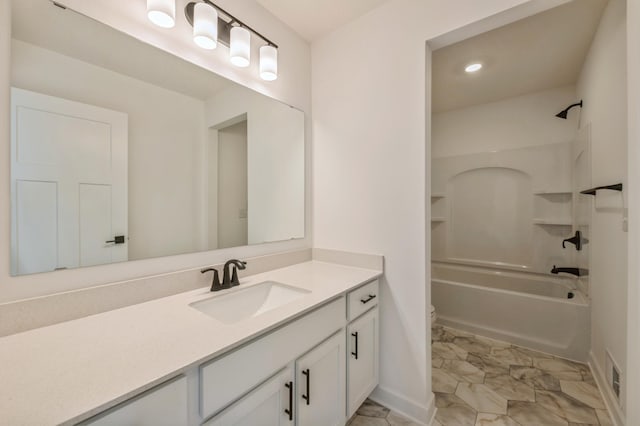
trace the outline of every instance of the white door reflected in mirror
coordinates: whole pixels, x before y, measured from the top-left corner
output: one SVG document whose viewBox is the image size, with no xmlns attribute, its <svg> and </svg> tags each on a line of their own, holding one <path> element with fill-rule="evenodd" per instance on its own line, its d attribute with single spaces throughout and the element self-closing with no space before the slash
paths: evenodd
<svg viewBox="0 0 640 426">
<path fill-rule="evenodd" d="M 122 113 L 14 88 L 12 92 L 12 131 L 11 196 L 13 210 L 11 226 L 12 232 L 12 273 L 16 275 L 95 265 L 127 260 L 127 245 L 106 243 L 117 234 L 127 235 L 127 115 Z"/>
</svg>

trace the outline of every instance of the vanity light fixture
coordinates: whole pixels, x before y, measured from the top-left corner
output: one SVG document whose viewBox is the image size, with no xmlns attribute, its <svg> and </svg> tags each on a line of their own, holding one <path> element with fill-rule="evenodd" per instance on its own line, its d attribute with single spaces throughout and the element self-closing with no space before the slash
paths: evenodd
<svg viewBox="0 0 640 426">
<path fill-rule="evenodd" d="M 218 44 L 222 44 L 230 48 L 230 60 L 233 65 L 240 67 L 249 67 L 251 60 L 251 43 L 252 35 L 266 43 L 260 49 L 260 75 L 263 80 L 270 81 L 277 79 L 278 75 L 278 46 L 261 34 L 209 0 L 190 1 L 185 8 L 185 17 L 193 29 L 194 42 L 199 46 L 208 49 L 215 49 Z M 175 0 L 171 0 L 171 3 L 175 4 Z M 147 0 L 150 2 L 159 0 Z"/>
<path fill-rule="evenodd" d="M 198 3 L 194 6 L 193 17 L 193 34 L 194 42 L 200 47 L 211 51 L 217 47 L 218 37 L 218 14 L 215 8 L 206 3 Z"/>
<path fill-rule="evenodd" d="M 277 57 L 278 51 L 274 46 L 269 45 L 265 45 L 260 48 L 260 75 L 263 80 L 270 81 L 277 79 L 278 69 Z"/>
<path fill-rule="evenodd" d="M 465 68 L 465 72 L 469 73 L 473 73 L 478 71 L 484 66 L 480 63 L 474 63 L 467 65 Z"/>
<path fill-rule="evenodd" d="M 250 47 L 251 34 L 246 28 L 239 26 L 234 26 L 230 31 L 230 60 L 232 64 L 238 67 L 247 67 L 250 63 Z"/>
<path fill-rule="evenodd" d="M 156 25 L 165 28 L 171 28 L 175 26 L 175 0 L 147 0 L 147 13 L 148 19 Z"/>
</svg>

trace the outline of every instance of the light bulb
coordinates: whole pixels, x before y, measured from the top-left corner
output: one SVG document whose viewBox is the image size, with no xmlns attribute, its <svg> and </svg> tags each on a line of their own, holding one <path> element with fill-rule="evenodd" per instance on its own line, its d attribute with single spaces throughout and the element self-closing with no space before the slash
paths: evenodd
<svg viewBox="0 0 640 426">
<path fill-rule="evenodd" d="M 276 80 L 278 76 L 278 53 L 277 49 L 273 46 L 269 45 L 265 45 L 260 48 L 260 75 L 263 80 L 270 81 Z"/>
<path fill-rule="evenodd" d="M 247 29 L 237 26 L 231 29 L 230 34 L 230 60 L 233 65 L 240 67 L 247 67 L 250 63 L 250 33 Z"/>
<path fill-rule="evenodd" d="M 154 24 L 163 28 L 171 28 L 175 26 L 175 0 L 147 0 L 147 14 L 150 21 L 154 23 Z"/>
<path fill-rule="evenodd" d="M 193 35 L 194 41 L 199 47 L 210 50 L 217 48 L 218 26 L 218 14 L 216 9 L 212 6 L 206 3 L 196 3 L 194 7 L 193 18 Z"/>
<path fill-rule="evenodd" d="M 484 66 L 480 63 L 472 63 L 474 64 L 470 64 L 464 68 L 467 73 L 473 73 L 478 71 Z"/>
</svg>

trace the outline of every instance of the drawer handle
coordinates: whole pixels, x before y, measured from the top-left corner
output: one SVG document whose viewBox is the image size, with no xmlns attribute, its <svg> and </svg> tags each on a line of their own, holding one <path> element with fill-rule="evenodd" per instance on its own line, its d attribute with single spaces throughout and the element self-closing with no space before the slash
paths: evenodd
<svg viewBox="0 0 640 426">
<path fill-rule="evenodd" d="M 291 382 L 286 383 L 285 386 L 288 389 L 289 393 L 289 408 L 284 410 L 284 411 L 289 417 L 289 421 L 293 421 L 293 382 L 289 381 Z"/>
<path fill-rule="evenodd" d="M 350 353 L 355 357 L 356 361 L 358 358 L 358 332 L 355 332 L 351 334 L 355 339 L 355 351 Z"/>
<path fill-rule="evenodd" d="M 307 369 L 302 371 L 302 374 L 306 376 L 306 395 L 303 394 L 302 397 L 306 401 L 306 405 L 310 405 L 310 371 L 311 370 Z"/>
<path fill-rule="evenodd" d="M 368 298 L 364 299 L 360 299 L 361 303 L 365 304 L 372 300 L 376 298 L 376 295 L 374 294 L 370 294 L 369 293 Z"/>
</svg>

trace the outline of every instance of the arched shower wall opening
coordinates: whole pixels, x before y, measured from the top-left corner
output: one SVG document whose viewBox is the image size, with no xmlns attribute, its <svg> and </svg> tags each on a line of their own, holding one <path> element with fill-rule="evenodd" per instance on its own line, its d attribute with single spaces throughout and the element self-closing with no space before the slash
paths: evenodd
<svg viewBox="0 0 640 426">
<path fill-rule="evenodd" d="M 531 259 L 532 249 L 532 224 L 533 216 L 532 181 L 531 176 L 520 170 L 502 167 L 488 167 L 467 170 L 452 177 L 448 183 L 446 192 L 449 196 L 449 220 L 447 226 L 446 257 L 460 262 L 486 262 L 517 267 L 526 267 Z"/>
</svg>

